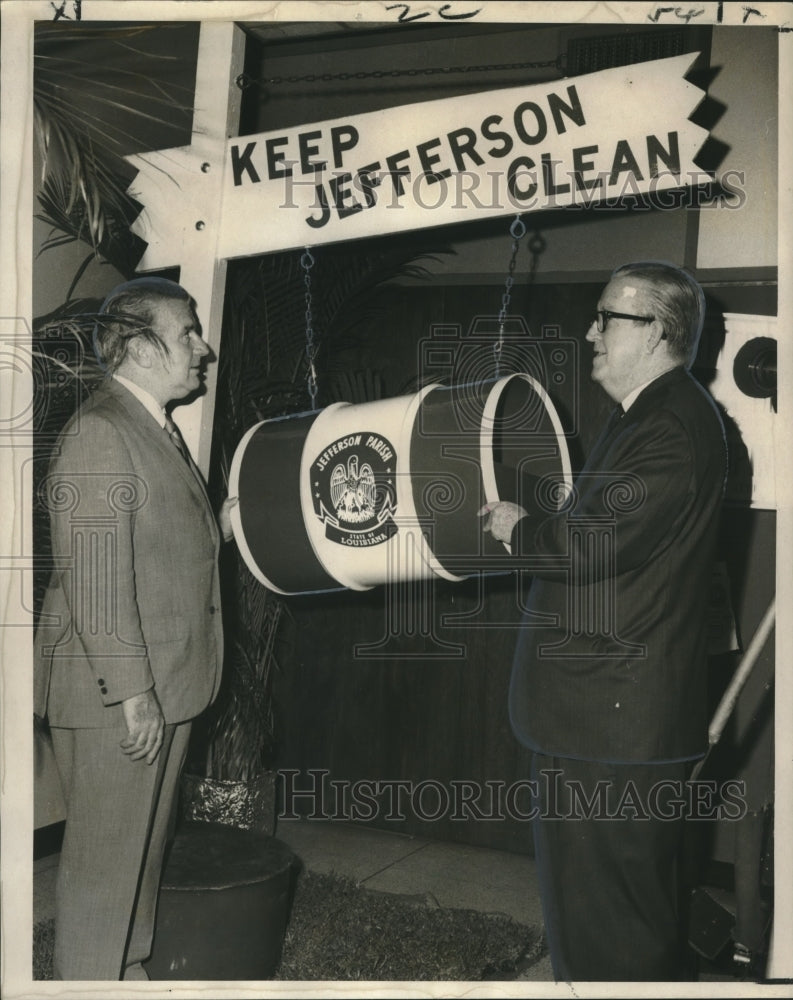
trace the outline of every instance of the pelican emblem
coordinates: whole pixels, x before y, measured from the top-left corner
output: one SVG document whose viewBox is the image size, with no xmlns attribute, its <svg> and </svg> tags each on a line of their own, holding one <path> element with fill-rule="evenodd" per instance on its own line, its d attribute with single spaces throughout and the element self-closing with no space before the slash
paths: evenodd
<svg viewBox="0 0 793 1000">
<path fill-rule="evenodd" d="M 329 484 L 331 500 L 339 520 L 351 524 L 356 524 L 373 519 L 375 515 L 376 486 L 374 473 L 370 464 L 365 461 L 360 467 L 357 455 L 351 455 L 346 464 L 340 462 L 332 470 Z"/>
<path fill-rule="evenodd" d="M 378 433 L 361 430 L 348 433 L 327 444 L 311 464 L 311 488 L 314 511 L 324 527 L 325 538 L 336 544 L 347 547 L 367 548 L 385 543 L 399 530 L 394 519 L 396 508 L 396 453 L 390 442 Z"/>
</svg>

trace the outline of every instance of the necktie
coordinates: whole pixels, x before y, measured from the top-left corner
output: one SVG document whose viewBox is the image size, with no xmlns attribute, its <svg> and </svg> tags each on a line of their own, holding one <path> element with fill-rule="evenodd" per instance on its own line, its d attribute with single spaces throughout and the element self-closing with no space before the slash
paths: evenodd
<svg viewBox="0 0 793 1000">
<path fill-rule="evenodd" d="M 189 456 L 186 446 L 179 430 L 169 415 L 166 414 L 165 421 L 165 428 L 172 443 L 177 449 L 186 463 L 189 465 Z"/>
<path fill-rule="evenodd" d="M 590 470 L 600 461 L 602 452 L 609 442 L 612 435 L 625 412 L 619 403 L 612 411 L 599 436 L 595 444 L 589 453 L 584 468 Z"/>
<path fill-rule="evenodd" d="M 617 404 L 610 415 L 607 427 L 607 433 L 611 431 L 620 420 L 624 416 L 625 412 L 621 404 Z"/>
</svg>

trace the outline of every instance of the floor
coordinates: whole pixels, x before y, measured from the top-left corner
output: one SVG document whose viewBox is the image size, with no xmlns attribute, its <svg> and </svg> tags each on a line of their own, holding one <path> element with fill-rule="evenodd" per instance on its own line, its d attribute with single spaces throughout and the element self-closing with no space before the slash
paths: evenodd
<svg viewBox="0 0 793 1000">
<path fill-rule="evenodd" d="M 504 913 L 524 924 L 541 925 L 542 919 L 534 861 L 528 856 L 407 836 L 339 822 L 279 819 L 276 834 L 301 860 L 306 869 L 326 874 L 333 873 L 347 876 L 373 890 L 421 897 L 438 906 Z M 54 886 L 57 873 L 58 855 L 54 854 L 34 862 L 34 912 L 36 922 L 53 915 Z M 547 955 L 521 975 L 521 979 L 552 982 L 553 976 Z"/>
<path fill-rule="evenodd" d="M 279 819 L 276 834 L 301 860 L 306 869 L 320 873 L 345 875 L 373 890 L 422 898 L 435 905 L 506 914 L 525 925 L 542 925 L 542 917 L 534 859 L 529 856 L 408 836 L 341 822 Z M 58 854 L 51 854 L 34 862 L 34 913 L 36 922 L 53 915 L 54 888 L 58 864 Z M 553 982 L 553 976 L 548 956 L 517 976 L 520 981 Z M 730 980 L 731 976 L 703 973 L 699 980 Z"/>
</svg>

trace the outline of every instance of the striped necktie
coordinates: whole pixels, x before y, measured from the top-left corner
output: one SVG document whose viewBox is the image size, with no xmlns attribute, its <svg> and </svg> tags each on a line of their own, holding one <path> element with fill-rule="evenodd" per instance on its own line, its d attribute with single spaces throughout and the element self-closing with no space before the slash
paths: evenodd
<svg viewBox="0 0 793 1000">
<path fill-rule="evenodd" d="M 173 421 L 170 416 L 166 414 L 165 419 L 165 428 L 172 443 L 177 449 L 186 463 L 190 464 L 188 451 L 180 432 L 178 428 Z"/>
</svg>

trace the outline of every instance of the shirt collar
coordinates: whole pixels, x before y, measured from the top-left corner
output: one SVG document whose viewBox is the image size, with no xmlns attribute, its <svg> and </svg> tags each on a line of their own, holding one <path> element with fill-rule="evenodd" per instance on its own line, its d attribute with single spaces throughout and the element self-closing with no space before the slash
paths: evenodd
<svg viewBox="0 0 793 1000">
<path fill-rule="evenodd" d="M 622 410 L 626 413 L 636 400 L 641 393 L 651 384 L 663 375 L 667 374 L 670 369 L 643 383 L 630 392 L 621 402 Z"/>
<path fill-rule="evenodd" d="M 132 393 L 154 418 L 161 427 L 165 429 L 166 423 L 166 415 L 164 410 L 149 392 L 124 376 L 114 373 L 112 377 Z"/>
</svg>

